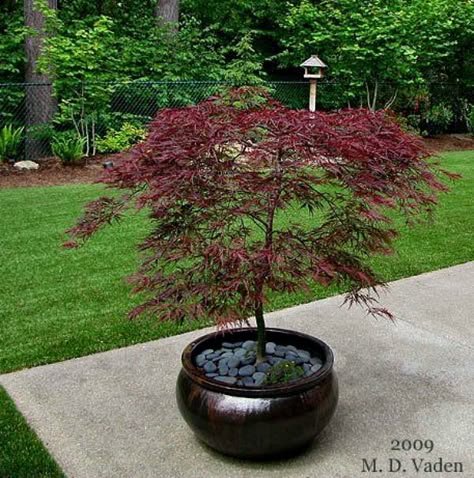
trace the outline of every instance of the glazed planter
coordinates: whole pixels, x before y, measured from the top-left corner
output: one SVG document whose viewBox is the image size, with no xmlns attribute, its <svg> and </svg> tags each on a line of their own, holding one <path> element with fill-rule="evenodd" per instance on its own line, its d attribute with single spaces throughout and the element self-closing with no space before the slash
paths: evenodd
<svg viewBox="0 0 474 478">
<path fill-rule="evenodd" d="M 178 407 L 185 420 L 199 439 L 215 450 L 231 456 L 250 458 L 263 458 L 278 454 L 295 452 L 311 442 L 326 426 L 334 413 L 338 398 L 337 380 L 333 368 L 334 356 L 328 345 L 316 338 L 289 330 L 268 328 L 266 339 L 278 344 L 291 345 L 307 350 L 322 360 L 323 366 L 314 374 L 291 383 L 247 388 L 217 382 L 208 377 L 195 365 L 194 358 L 206 349 L 220 347 L 222 342 L 256 340 L 256 328 L 243 328 L 221 333 L 211 333 L 193 342 L 186 347 L 182 356 L 182 368 L 178 377 L 176 391 Z"/>
</svg>

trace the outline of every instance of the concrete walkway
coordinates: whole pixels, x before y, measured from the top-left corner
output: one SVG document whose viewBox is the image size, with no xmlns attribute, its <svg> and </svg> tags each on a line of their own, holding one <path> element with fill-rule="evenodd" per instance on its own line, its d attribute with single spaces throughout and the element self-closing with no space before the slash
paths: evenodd
<svg viewBox="0 0 474 478">
<path fill-rule="evenodd" d="M 189 478 L 225 477 L 286 478 L 423 477 L 474 477 L 474 262 L 392 283 L 388 294 L 382 295 L 382 302 L 400 317 L 396 324 L 367 318 L 361 309 L 340 308 L 341 298 L 336 297 L 268 314 L 268 325 L 291 328 L 320 337 L 334 347 L 340 387 L 340 403 L 333 420 L 318 441 L 302 455 L 286 461 L 246 462 L 220 456 L 201 445 L 191 434 L 175 406 L 174 390 L 181 350 L 202 331 L 1 376 L 0 381 L 70 478 L 130 477 Z M 392 440 L 433 440 L 433 452 L 391 450 Z M 362 472 L 365 459 L 370 466 L 375 457 L 377 472 Z"/>
</svg>

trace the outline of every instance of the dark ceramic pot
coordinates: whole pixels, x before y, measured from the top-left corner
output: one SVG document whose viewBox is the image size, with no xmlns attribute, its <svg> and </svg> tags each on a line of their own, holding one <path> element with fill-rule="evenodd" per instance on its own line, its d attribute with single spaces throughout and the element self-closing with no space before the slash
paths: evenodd
<svg viewBox="0 0 474 478">
<path fill-rule="evenodd" d="M 223 341 L 235 341 L 256 340 L 256 328 L 243 328 L 221 333 L 213 333 L 202 337 L 187 346 L 182 355 L 182 367 L 177 382 L 176 394 L 180 412 L 197 437 L 212 448 L 229 455 L 248 458 L 262 458 L 295 451 L 310 443 L 325 427 L 334 413 L 338 398 L 338 389 L 336 376 L 333 370 L 334 356 L 329 346 L 320 340 L 305 334 L 283 329 L 267 329 L 267 340 L 284 345 L 291 345 L 307 350 L 321 359 L 324 365 L 316 374 L 288 384 L 246 388 L 218 383 L 209 378 L 195 366 L 194 359 L 199 353 L 208 348 L 220 348 Z"/>
</svg>

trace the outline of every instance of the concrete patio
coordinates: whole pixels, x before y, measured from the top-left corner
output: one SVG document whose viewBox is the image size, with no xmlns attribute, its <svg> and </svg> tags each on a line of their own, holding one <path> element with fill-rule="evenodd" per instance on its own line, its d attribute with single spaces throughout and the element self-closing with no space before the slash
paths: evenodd
<svg viewBox="0 0 474 478">
<path fill-rule="evenodd" d="M 416 476 L 457 477 L 474 477 L 474 262 L 394 282 L 380 301 L 399 317 L 396 323 L 365 317 L 364 310 L 340 308 L 341 296 L 267 314 L 268 325 L 294 329 L 323 338 L 335 351 L 340 390 L 340 402 L 333 420 L 318 441 L 301 455 L 284 461 L 248 462 L 220 456 L 200 444 L 193 436 L 181 418 L 175 405 L 174 390 L 181 352 L 185 345 L 206 331 L 200 331 L 1 376 L 0 381 L 68 476 L 72 478 L 131 477 L 190 478 L 245 477 L 350 478 L 374 475 L 380 477 Z M 391 451 L 392 440 L 433 440 L 434 451 Z M 444 463 L 442 471 L 425 469 L 426 462 L 440 462 Z M 370 465 L 376 457 L 377 470 L 363 472 L 364 461 Z M 400 460 L 400 471 L 394 459 L 390 473 L 389 458 Z M 460 463 L 462 469 L 449 467 L 446 463 Z M 415 463 L 421 467 L 417 473 Z"/>
</svg>

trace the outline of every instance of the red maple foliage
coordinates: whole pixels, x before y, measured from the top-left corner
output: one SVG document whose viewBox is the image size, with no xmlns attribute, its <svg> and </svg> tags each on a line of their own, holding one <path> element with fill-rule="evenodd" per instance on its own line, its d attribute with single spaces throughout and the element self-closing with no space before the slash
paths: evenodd
<svg viewBox="0 0 474 478">
<path fill-rule="evenodd" d="M 371 254 L 392 252 L 391 243 L 396 234 L 386 211 L 397 208 L 410 217 L 431 212 L 436 202 L 436 192 L 447 189 L 437 178 L 438 172 L 427 162 L 428 154 L 417 138 L 403 131 L 387 112 L 351 109 L 328 113 L 286 109 L 274 101 L 255 102 L 243 109 L 240 98 L 249 91 L 235 90 L 224 99 L 213 98 L 197 106 L 161 111 L 152 124 L 148 139 L 134 148 L 131 156 L 109 171 L 101 181 L 111 187 L 126 190 L 122 197 L 103 197 L 90 203 L 76 226 L 68 230 L 71 240 L 66 244 L 72 248 L 82 242 L 101 227 L 120 217 L 127 207 L 147 208 L 154 228 L 140 248 L 143 254 L 142 266 L 133 278 L 136 292 L 149 292 L 149 299 L 131 312 L 131 318 L 148 311 L 161 321 L 209 316 L 221 327 L 245 321 L 254 314 L 259 328 L 259 357 L 264 353 L 264 326 L 263 311 L 269 291 L 288 292 L 311 288 L 314 283 L 340 284 L 348 290 L 347 301 L 365 305 L 370 314 L 392 317 L 388 311 L 378 306 L 373 293 L 384 282 L 374 274 L 367 262 Z M 301 221 L 303 211 L 307 217 Z"/>
</svg>

